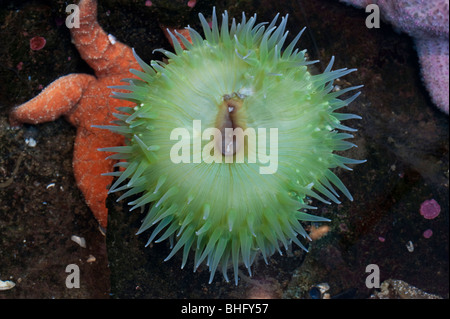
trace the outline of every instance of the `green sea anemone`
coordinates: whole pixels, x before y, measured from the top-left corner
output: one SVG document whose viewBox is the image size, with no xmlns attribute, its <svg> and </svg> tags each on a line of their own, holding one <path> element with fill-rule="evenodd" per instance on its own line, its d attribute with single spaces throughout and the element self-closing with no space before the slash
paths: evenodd
<svg viewBox="0 0 450 319">
<path fill-rule="evenodd" d="M 350 170 L 346 165 L 365 162 L 343 157 L 333 152 L 346 150 L 356 145 L 345 141 L 353 136 L 339 131 L 356 131 L 340 122 L 349 119 L 360 119 L 357 115 L 335 112 L 354 100 L 359 93 L 345 100 L 337 99 L 341 95 L 360 86 L 334 91 L 333 81 L 355 70 L 351 69 L 331 70 L 334 57 L 321 75 L 311 75 L 306 66 L 316 62 L 305 59 L 305 52 L 295 48 L 303 30 L 283 49 L 288 33 L 285 29 L 287 16 L 276 26 L 278 15 L 269 23 L 256 23 L 256 14 L 247 20 L 244 13 L 240 24 L 233 19 L 229 28 L 227 11 L 223 14 L 220 27 L 214 10 L 211 27 L 200 13 L 204 37 L 188 26 L 192 43 L 179 33 L 184 51 L 172 33 L 175 53 L 160 49 L 169 58 L 167 63 L 151 61 L 150 66 L 134 54 L 143 71 L 129 70 L 140 79 L 126 79 L 129 85 L 114 87 L 128 92 L 115 92 L 115 97 L 137 103 L 134 108 L 119 108 L 114 125 L 105 127 L 126 137 L 126 145 L 106 148 L 101 150 L 117 153 L 111 157 L 122 161 L 115 165 L 122 169 L 108 174 L 118 177 L 109 192 L 125 191 L 119 200 L 138 194 L 142 195 L 129 203 L 132 210 L 152 203 L 138 233 L 154 228 L 147 244 L 169 239 L 173 248 L 166 261 L 179 251 L 183 250 L 182 267 L 185 266 L 190 250 L 194 252 L 194 271 L 204 260 L 209 267 L 211 283 L 218 266 L 228 282 L 227 267 L 232 264 L 236 285 L 238 281 L 238 266 L 243 263 L 249 270 L 259 251 L 265 260 L 282 246 L 287 249 L 292 242 L 307 250 L 296 235 L 309 239 L 300 221 L 330 221 L 325 218 L 308 214 L 304 210 L 315 209 L 304 200 L 308 197 L 330 204 L 329 200 L 340 203 L 335 187 L 352 201 L 352 197 L 342 182 L 330 169 L 340 167 Z"/>
</svg>

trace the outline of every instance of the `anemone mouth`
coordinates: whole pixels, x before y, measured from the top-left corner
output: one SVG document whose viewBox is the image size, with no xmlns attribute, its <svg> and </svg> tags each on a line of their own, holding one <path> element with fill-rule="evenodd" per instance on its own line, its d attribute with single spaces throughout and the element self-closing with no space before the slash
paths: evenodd
<svg viewBox="0 0 450 319">
<path fill-rule="evenodd" d="M 354 100 L 359 93 L 345 100 L 338 99 L 340 95 L 361 87 L 357 86 L 333 92 L 333 80 L 356 70 L 352 69 L 331 70 L 334 57 L 321 75 L 310 75 L 307 65 L 316 62 L 305 59 L 305 52 L 294 49 L 303 31 L 282 51 L 288 33 L 285 29 L 287 16 L 276 26 L 278 15 L 267 25 L 263 23 L 256 24 L 256 15 L 248 19 L 243 13 L 240 24 L 233 18 L 229 27 L 227 11 L 223 13 L 220 28 L 214 9 L 211 28 L 203 16 L 199 15 L 205 37 L 188 27 L 192 43 L 177 33 L 187 50 L 183 50 L 172 34 L 175 53 L 160 49 L 169 59 L 168 64 L 153 61 L 148 65 L 134 54 L 143 71 L 130 70 L 138 79 L 128 79 L 129 85 L 116 87 L 129 93 L 115 92 L 115 97 L 135 102 L 136 108 L 121 108 L 114 125 L 104 127 L 125 136 L 127 145 L 102 149 L 114 153 L 111 158 L 121 160 L 117 165 L 124 169 L 110 174 L 118 177 L 109 192 L 127 190 L 118 200 L 141 193 L 139 198 L 130 202 L 131 210 L 152 203 L 138 233 L 154 227 L 148 242 L 159 242 L 169 238 L 175 242 L 172 251 L 166 260 L 182 249 L 184 266 L 191 250 L 195 251 L 194 270 L 205 260 L 211 272 L 210 283 L 218 267 L 222 268 L 223 276 L 228 282 L 227 267 L 232 264 L 236 285 L 238 281 L 238 267 L 242 262 L 249 270 L 257 253 L 261 252 L 265 260 L 282 246 L 286 248 L 292 242 L 307 250 L 297 237 L 309 238 L 300 221 L 330 221 L 324 218 L 308 214 L 304 210 L 316 208 L 306 204 L 304 199 L 308 196 L 328 204 L 332 201 L 340 204 L 337 189 L 352 200 L 349 191 L 330 169 L 365 162 L 339 156 L 333 152 L 346 150 L 356 145 L 345 140 L 353 136 L 339 131 L 355 131 L 340 121 L 361 118 L 356 115 L 335 112 Z"/>
<path fill-rule="evenodd" d="M 222 155 L 228 157 L 240 152 L 245 152 L 245 149 L 248 149 L 248 144 L 246 148 L 244 140 L 243 132 L 246 128 L 242 113 L 243 98 L 240 97 L 235 94 L 231 95 L 226 94 L 223 98 L 223 102 L 219 105 L 215 123 L 215 127 L 217 128 L 217 133 L 214 137 L 215 145 Z"/>
</svg>

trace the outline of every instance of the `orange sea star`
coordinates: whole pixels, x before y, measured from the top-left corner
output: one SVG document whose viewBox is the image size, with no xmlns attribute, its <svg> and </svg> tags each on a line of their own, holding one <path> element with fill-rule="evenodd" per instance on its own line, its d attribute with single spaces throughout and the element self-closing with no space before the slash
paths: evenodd
<svg viewBox="0 0 450 319">
<path fill-rule="evenodd" d="M 63 115 L 73 125 L 78 128 L 74 145 L 73 166 L 75 178 L 78 187 L 82 192 L 88 205 L 102 228 L 106 231 L 108 211 L 106 207 L 107 189 L 114 177 L 101 174 L 113 171 L 114 165 L 117 161 L 113 159 L 105 159 L 106 156 L 113 155 L 97 150 L 109 146 L 116 146 L 124 144 L 123 136 L 104 129 L 92 127 L 96 125 L 106 125 L 115 119 L 113 115 L 117 107 L 133 106 L 133 103 L 113 98 L 110 86 L 119 85 L 122 79 L 136 77 L 128 71 L 132 69 L 141 70 L 130 47 L 116 40 L 102 29 L 97 21 L 97 0 L 81 0 L 79 4 L 80 14 L 80 27 L 71 29 L 72 40 L 81 56 L 95 72 L 95 76 L 84 74 L 69 74 L 58 79 L 45 88 L 40 94 L 31 100 L 13 109 L 10 115 L 10 122 L 13 127 L 21 123 L 37 124 L 52 121 Z M 172 33 L 180 32 L 190 41 L 190 37 L 186 29 L 180 30 L 169 28 Z M 161 26 L 168 40 L 173 43 L 166 28 Z"/>
<path fill-rule="evenodd" d="M 120 85 L 120 79 L 133 77 L 129 72 L 130 68 L 141 70 L 133 55 L 130 47 L 112 38 L 101 28 L 97 21 L 97 2 L 93 0 L 81 0 L 79 4 L 80 14 L 80 27 L 71 29 L 72 40 L 82 57 L 95 72 L 95 76 L 84 74 L 70 74 L 62 77 L 53 82 L 37 96 L 28 102 L 17 107 L 10 113 L 10 122 L 14 127 L 20 123 L 36 124 L 55 120 L 62 115 L 73 125 L 77 127 L 77 133 L 74 147 L 73 164 L 74 173 L 77 185 L 84 195 L 86 202 L 101 226 L 106 230 L 107 222 L 107 210 L 106 206 L 107 188 L 113 180 L 113 176 L 101 176 L 102 173 L 111 172 L 116 161 L 111 159 L 104 159 L 109 154 L 96 150 L 103 147 L 120 145 L 124 143 L 122 136 L 103 129 L 92 127 L 92 125 L 105 125 L 114 119 L 112 114 L 118 106 L 132 106 L 132 103 L 112 98 L 109 86 Z"/>
</svg>

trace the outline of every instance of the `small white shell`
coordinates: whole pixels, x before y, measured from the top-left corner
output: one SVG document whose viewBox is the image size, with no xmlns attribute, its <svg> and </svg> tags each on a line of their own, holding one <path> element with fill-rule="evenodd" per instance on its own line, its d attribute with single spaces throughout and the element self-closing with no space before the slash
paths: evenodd
<svg viewBox="0 0 450 319">
<path fill-rule="evenodd" d="M 330 288 L 330 287 L 328 283 L 321 283 L 315 286 L 320 289 L 321 294 L 323 294 L 329 290 Z"/>
<path fill-rule="evenodd" d="M 84 238 L 83 237 L 75 236 L 77 235 L 72 235 L 71 238 L 72 242 L 73 241 L 83 248 L 86 248 L 86 242 Z"/>
<path fill-rule="evenodd" d="M 0 291 L 4 290 L 8 290 L 13 288 L 15 285 L 15 283 L 11 281 L 1 281 L 0 279 Z"/>
<path fill-rule="evenodd" d="M 414 250 L 414 243 L 413 245 L 412 241 L 408 241 L 408 243 L 406 245 L 407 249 L 409 252 L 413 252 Z"/>
<path fill-rule="evenodd" d="M 26 138 L 25 140 L 25 144 L 30 147 L 35 147 L 37 143 L 36 140 L 35 140 L 32 138 Z"/>
<path fill-rule="evenodd" d="M 109 42 L 113 45 L 116 43 L 116 39 L 115 36 L 111 35 L 113 34 L 108 34 L 108 38 Z"/>
</svg>

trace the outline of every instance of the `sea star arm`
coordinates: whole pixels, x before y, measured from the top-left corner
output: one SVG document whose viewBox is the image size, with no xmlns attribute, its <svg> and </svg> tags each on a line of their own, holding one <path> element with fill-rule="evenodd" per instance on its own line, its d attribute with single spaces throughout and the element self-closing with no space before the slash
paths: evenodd
<svg viewBox="0 0 450 319">
<path fill-rule="evenodd" d="M 71 29 L 72 42 L 74 43 L 81 56 L 90 66 L 94 70 L 97 77 L 109 76 L 115 74 L 123 74 L 125 70 L 132 68 L 141 70 L 133 55 L 130 47 L 116 40 L 112 35 L 108 35 L 102 28 L 97 21 L 97 1 L 93 0 L 82 0 L 79 2 L 80 16 L 80 27 Z"/>
<path fill-rule="evenodd" d="M 31 100 L 15 108 L 10 115 L 10 122 L 12 126 L 17 126 L 21 123 L 37 124 L 52 121 L 61 116 L 68 113 L 74 108 L 81 98 L 85 89 L 87 88 L 90 82 L 95 80 L 94 76 L 86 74 L 69 74 L 69 75 L 61 77 L 53 82 L 38 95 Z"/>
<path fill-rule="evenodd" d="M 449 114 L 449 44 L 448 40 L 430 38 L 432 39 L 415 39 L 416 47 L 419 54 L 419 59 L 421 66 L 421 71 L 423 80 L 429 92 L 433 101 L 444 113 Z"/>
<path fill-rule="evenodd" d="M 97 149 L 105 147 L 105 145 L 124 145 L 123 137 L 105 130 L 96 129 L 88 130 L 82 128 L 78 128 L 74 146 L 73 167 L 75 179 L 78 187 L 83 194 L 86 202 L 97 220 L 103 229 L 106 230 L 107 224 L 108 211 L 106 205 L 106 199 L 108 195 L 108 188 L 113 180 L 113 176 L 106 176 L 101 174 L 113 171 L 113 166 L 117 160 L 105 159 L 105 155 L 112 155 L 112 153 L 107 154 L 97 151 Z M 103 134 L 97 134 L 96 130 L 101 132 Z"/>
</svg>

